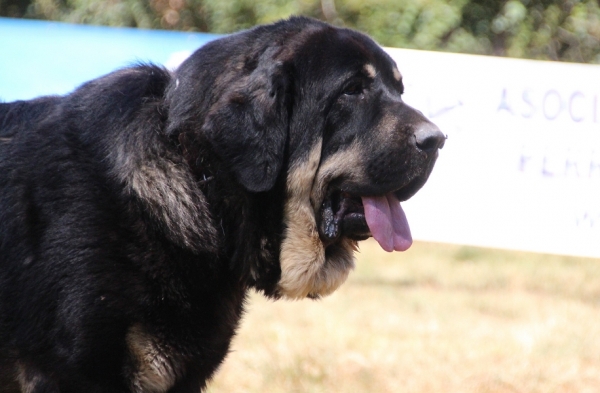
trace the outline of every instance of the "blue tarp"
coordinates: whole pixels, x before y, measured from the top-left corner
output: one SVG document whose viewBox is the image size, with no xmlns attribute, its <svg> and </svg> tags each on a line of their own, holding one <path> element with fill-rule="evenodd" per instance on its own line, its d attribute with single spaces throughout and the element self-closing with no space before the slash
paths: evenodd
<svg viewBox="0 0 600 393">
<path fill-rule="evenodd" d="M 149 62 L 166 65 L 172 65 L 186 55 L 218 36 L 209 34 L 123 28 L 114 28 L 6 18 L 0 18 L 0 101 L 11 101 L 21 99 L 28 99 L 43 95 L 68 93 L 84 82 L 123 67 L 139 62 Z"/>
</svg>

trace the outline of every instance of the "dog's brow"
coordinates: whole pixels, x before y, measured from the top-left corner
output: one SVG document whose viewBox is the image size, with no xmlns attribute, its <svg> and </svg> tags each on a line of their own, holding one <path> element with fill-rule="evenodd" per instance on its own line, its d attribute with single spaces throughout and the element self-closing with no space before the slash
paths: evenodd
<svg viewBox="0 0 600 393">
<path fill-rule="evenodd" d="M 396 80 L 399 81 L 402 79 L 402 76 L 400 72 L 396 66 L 394 66 L 392 67 L 393 73 L 393 75 Z"/>
<path fill-rule="evenodd" d="M 376 74 L 376 70 L 375 67 L 371 64 L 367 64 L 364 66 L 364 70 L 368 77 L 373 78 L 375 78 Z"/>
</svg>

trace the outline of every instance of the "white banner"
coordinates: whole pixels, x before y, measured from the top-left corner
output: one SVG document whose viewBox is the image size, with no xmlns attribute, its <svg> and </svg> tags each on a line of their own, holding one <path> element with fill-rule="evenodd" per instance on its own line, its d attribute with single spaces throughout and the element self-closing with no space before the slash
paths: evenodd
<svg viewBox="0 0 600 393">
<path fill-rule="evenodd" d="M 395 49 L 388 49 L 403 74 L 406 89 L 405 102 L 422 111 L 449 136 L 429 181 L 419 193 L 404 205 L 415 239 L 600 258 L 600 66 L 510 59 Z"/>
</svg>

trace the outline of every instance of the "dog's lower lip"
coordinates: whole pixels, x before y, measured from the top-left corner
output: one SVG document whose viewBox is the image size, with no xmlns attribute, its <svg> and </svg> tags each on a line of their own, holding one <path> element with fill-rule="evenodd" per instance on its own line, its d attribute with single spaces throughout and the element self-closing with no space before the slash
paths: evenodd
<svg viewBox="0 0 600 393">
<path fill-rule="evenodd" d="M 319 227 L 319 233 L 322 240 L 326 245 L 333 243 L 343 236 L 359 240 L 365 239 L 370 235 L 364 214 L 361 198 L 347 192 L 338 190 L 329 193 L 322 204 L 319 216 L 320 220 Z"/>
</svg>

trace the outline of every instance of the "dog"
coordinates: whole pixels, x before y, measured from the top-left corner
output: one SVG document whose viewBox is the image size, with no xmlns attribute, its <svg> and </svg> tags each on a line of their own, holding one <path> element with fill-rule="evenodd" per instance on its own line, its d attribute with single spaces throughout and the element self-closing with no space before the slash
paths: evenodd
<svg viewBox="0 0 600 393">
<path fill-rule="evenodd" d="M 70 94 L 0 104 L 0 392 L 111 392 L 201 392 L 227 354 L 242 315 L 248 290 L 254 289 L 271 298 L 318 298 L 329 294 L 342 284 L 354 266 L 353 254 L 359 241 L 372 237 L 387 251 L 408 249 L 412 241 L 408 224 L 400 203 L 417 193 L 429 176 L 446 137 L 422 113 L 403 103 L 403 77 L 392 59 L 367 35 L 304 17 L 295 17 L 214 40 L 195 52 L 174 72 L 152 64 L 138 64 L 85 83 Z"/>
</svg>

